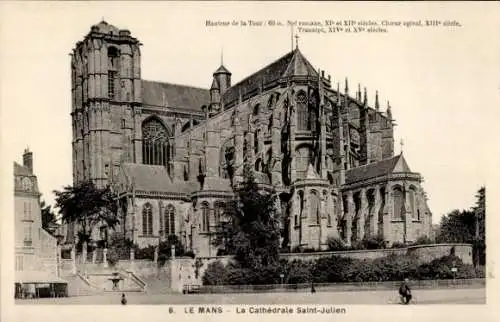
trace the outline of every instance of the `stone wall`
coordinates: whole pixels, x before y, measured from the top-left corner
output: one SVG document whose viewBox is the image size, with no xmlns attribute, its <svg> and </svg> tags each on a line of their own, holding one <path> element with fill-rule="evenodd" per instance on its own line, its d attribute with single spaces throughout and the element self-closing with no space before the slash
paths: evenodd
<svg viewBox="0 0 500 322">
<path fill-rule="evenodd" d="M 365 250 L 341 251 L 326 252 L 304 253 L 288 253 L 280 254 L 281 258 L 285 258 L 290 261 L 295 260 L 301 260 L 305 261 L 318 259 L 322 257 L 338 256 L 343 257 L 357 259 L 374 259 L 391 255 L 405 255 L 408 251 L 404 248 L 396 248 L 394 249 Z"/>
<path fill-rule="evenodd" d="M 430 245 L 424 245 L 414 246 L 408 247 L 407 254 L 414 256 L 418 258 L 419 262 L 429 262 L 436 258 L 438 258 L 452 254 L 452 249 L 454 249 L 455 255 L 461 259 L 464 264 L 473 264 L 472 253 L 472 244 L 432 244 Z"/>
<path fill-rule="evenodd" d="M 433 244 L 427 245 L 412 246 L 405 248 L 366 250 L 341 251 L 306 253 L 286 253 L 280 254 L 281 258 L 285 258 L 290 261 L 295 260 L 300 260 L 304 261 L 315 260 L 322 257 L 337 256 L 346 257 L 356 259 L 374 259 L 392 255 L 408 255 L 415 256 L 420 264 L 427 263 L 433 260 L 450 254 L 452 248 L 455 247 L 455 255 L 462 259 L 465 264 L 472 264 L 472 245 L 468 244 Z M 177 276 L 178 281 L 175 283 L 188 284 L 202 284 L 202 277 L 209 264 L 218 261 L 225 265 L 231 261 L 232 256 L 217 256 L 215 257 L 197 257 L 196 259 L 186 258 L 182 259 L 183 263 L 181 264 L 184 274 Z M 195 274 L 196 266 L 198 266 L 198 275 Z M 200 264 L 195 264 L 197 260 Z"/>
</svg>

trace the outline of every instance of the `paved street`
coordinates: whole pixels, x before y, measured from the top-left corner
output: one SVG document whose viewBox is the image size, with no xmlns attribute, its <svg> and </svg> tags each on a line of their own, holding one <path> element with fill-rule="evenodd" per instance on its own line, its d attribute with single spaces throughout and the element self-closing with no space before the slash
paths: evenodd
<svg viewBox="0 0 500 322">
<path fill-rule="evenodd" d="M 234 294 L 194 294 L 190 295 L 172 294 L 157 294 L 151 295 L 140 293 L 127 293 L 128 304 L 170 304 L 174 305 L 203 304 L 239 304 L 243 305 L 260 304 L 316 304 L 320 305 L 333 304 L 374 304 L 378 305 L 387 304 L 396 304 L 398 300 L 397 291 L 378 290 L 373 291 L 331 292 L 319 292 L 312 294 L 307 292 L 301 293 L 256 293 Z M 486 304 L 486 293 L 485 288 L 465 288 L 463 289 L 414 290 L 415 304 Z M 111 293 L 106 295 L 76 297 L 52 299 L 24 300 L 16 300 L 16 304 L 90 304 L 94 305 L 101 304 L 105 305 L 120 304 L 120 294 Z"/>
</svg>

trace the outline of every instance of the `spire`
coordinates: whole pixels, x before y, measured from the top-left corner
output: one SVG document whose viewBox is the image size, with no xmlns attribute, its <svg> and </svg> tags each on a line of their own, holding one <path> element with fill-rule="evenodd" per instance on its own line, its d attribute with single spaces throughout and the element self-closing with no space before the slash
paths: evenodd
<svg viewBox="0 0 500 322">
<path fill-rule="evenodd" d="M 402 138 L 401 137 L 400 144 L 400 155 L 404 154 L 403 153 L 404 142 Z"/>
<path fill-rule="evenodd" d="M 378 111 L 380 109 L 379 102 L 378 90 L 376 91 L 375 104 L 375 109 Z"/>
<path fill-rule="evenodd" d="M 390 103 L 391 102 L 387 101 L 387 110 L 386 112 L 389 119 L 392 120 L 392 113 Z"/>
<path fill-rule="evenodd" d="M 358 83 L 358 87 L 357 98 L 358 102 L 361 102 L 362 95 L 361 91 L 361 87 L 360 83 Z"/>
<path fill-rule="evenodd" d="M 349 92 L 348 83 L 348 79 L 346 76 L 345 81 L 345 92 L 346 96 L 347 96 Z"/>
<path fill-rule="evenodd" d="M 340 86 L 338 81 L 337 84 L 337 105 L 340 106 Z"/>
<path fill-rule="evenodd" d="M 367 93 L 367 89 L 368 88 L 364 87 L 364 96 L 363 103 L 365 107 L 368 105 Z"/>
<path fill-rule="evenodd" d="M 319 99 L 320 109 L 321 113 L 323 113 L 324 97 L 324 90 L 321 78 L 320 73 L 318 73 L 318 91 Z"/>
<path fill-rule="evenodd" d="M 295 36 L 296 41 L 295 46 L 296 44 L 296 49 L 298 49 L 299 39 L 299 37 L 297 33 Z"/>
</svg>

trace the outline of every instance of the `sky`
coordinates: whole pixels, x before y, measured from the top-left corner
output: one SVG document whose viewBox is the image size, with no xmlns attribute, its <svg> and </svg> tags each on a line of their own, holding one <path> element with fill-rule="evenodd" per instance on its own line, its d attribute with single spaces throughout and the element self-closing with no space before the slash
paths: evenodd
<svg viewBox="0 0 500 322">
<path fill-rule="evenodd" d="M 434 223 L 453 209 L 466 209 L 475 204 L 475 194 L 479 187 L 488 184 L 495 174 L 499 147 L 497 140 L 500 100 L 500 47 L 498 7 L 495 3 L 466 4 L 458 3 L 400 3 L 389 6 L 385 3 L 238 3 L 112 2 L 87 2 L 13 3 L 3 2 L 0 6 L 0 99 L 2 176 L 11 177 L 12 161 L 22 162 L 22 152 L 27 146 L 34 154 L 34 169 L 44 198 L 51 205 L 55 199 L 52 192 L 72 183 L 70 96 L 70 53 L 76 42 L 83 39 L 92 26 L 103 19 L 121 29 L 127 29 L 143 43 L 141 52 L 142 78 L 207 88 L 211 85 L 212 74 L 219 65 L 222 51 L 225 66 L 232 72 L 234 83 L 265 66 L 291 50 L 291 32 L 286 21 L 338 20 L 413 21 L 421 19 L 457 20 L 462 27 L 392 28 L 386 33 L 331 33 L 323 34 L 299 32 L 299 48 L 316 69 L 321 69 L 342 84 L 347 76 L 352 95 L 359 85 L 367 88 L 371 105 L 377 89 L 384 110 L 389 99 L 397 126 L 395 130 L 395 152 L 400 153 L 400 139 L 404 142 L 404 155 L 411 169 L 422 174 Z M 284 27 L 205 27 L 206 20 L 246 20 L 283 21 Z"/>
</svg>

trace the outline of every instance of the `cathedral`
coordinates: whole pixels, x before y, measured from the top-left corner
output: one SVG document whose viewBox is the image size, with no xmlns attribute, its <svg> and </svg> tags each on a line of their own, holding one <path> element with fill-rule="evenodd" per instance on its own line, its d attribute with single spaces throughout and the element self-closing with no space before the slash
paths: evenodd
<svg viewBox="0 0 500 322">
<path fill-rule="evenodd" d="M 277 193 L 276 212 L 282 226 L 282 248 L 326 250 L 328 237 L 341 238 L 347 246 L 366 237 L 382 236 L 386 243 L 410 243 L 422 236 L 430 236 L 432 228 L 432 214 L 428 208 L 420 174 L 411 171 L 402 153 L 394 155 L 394 121 L 389 103 L 382 111 L 377 94 L 373 105 L 368 104 L 366 88 L 362 93 L 360 86 L 350 94 L 347 79 L 341 89 L 321 70 L 315 69 L 298 47 L 233 85 L 231 71 L 222 63 L 207 80 L 208 89 L 141 79 L 141 43 L 130 32 L 103 21 L 92 27 L 83 40 L 78 42 L 71 55 L 73 181 L 92 180 L 99 186 L 110 185 L 119 196 L 120 226 L 114 229 L 142 247 L 156 245 L 170 235 L 177 235 L 184 245 L 198 256 L 216 256 L 222 247 L 212 243 L 219 224 L 229 219 L 224 212 L 224 203 L 233 198 L 236 187 L 244 180 L 243 166 L 251 167 L 259 188 Z M 96 231 L 94 239 L 105 238 L 108 229 L 104 226 Z M 67 239 L 73 240 L 75 229 L 70 222 L 67 226 Z"/>
</svg>

